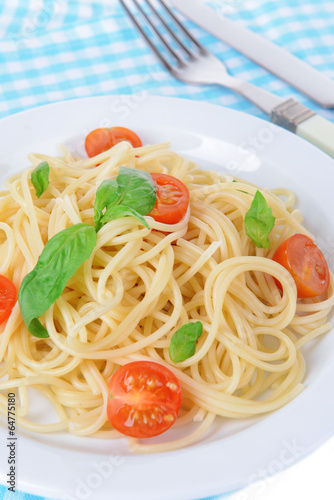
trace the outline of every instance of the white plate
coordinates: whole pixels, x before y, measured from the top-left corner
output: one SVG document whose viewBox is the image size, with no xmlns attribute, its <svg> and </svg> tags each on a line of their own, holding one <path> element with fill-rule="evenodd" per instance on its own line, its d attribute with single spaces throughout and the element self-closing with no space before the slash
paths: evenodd
<svg viewBox="0 0 334 500">
<path fill-rule="evenodd" d="M 240 488 L 266 474 L 272 475 L 302 458 L 330 436 L 334 430 L 334 402 L 332 394 L 334 375 L 334 338 L 332 332 L 304 350 L 307 360 L 306 390 L 285 407 L 264 417 L 236 421 L 220 419 L 201 442 L 183 450 L 151 456 L 132 455 L 127 451 L 126 440 L 108 441 L 61 435 L 52 436 L 20 434 L 18 444 L 18 489 L 43 496 L 66 499 L 131 500 L 191 500 Z M 261 186 L 293 188 L 298 196 L 298 205 L 305 215 L 307 226 L 316 236 L 332 268 L 332 259 L 334 236 L 334 162 L 329 157 L 301 139 L 262 120 L 227 109 L 191 101 L 144 96 L 140 101 L 134 97 L 112 96 L 67 101 L 30 110 L 0 121 L 0 135 L 3 139 L 1 151 L 0 179 L 27 166 L 27 153 L 35 151 L 57 154 L 57 144 L 71 138 L 72 147 L 82 148 L 83 139 L 88 131 L 100 126 L 122 125 L 135 129 L 145 144 L 170 140 L 175 150 L 197 160 L 205 167 L 213 167 L 245 178 Z M 3 452 L 0 464 L 0 482 L 6 484 L 8 469 L 7 459 Z M 7 428 L 3 418 L 0 433 L 2 443 L 6 442 Z"/>
</svg>

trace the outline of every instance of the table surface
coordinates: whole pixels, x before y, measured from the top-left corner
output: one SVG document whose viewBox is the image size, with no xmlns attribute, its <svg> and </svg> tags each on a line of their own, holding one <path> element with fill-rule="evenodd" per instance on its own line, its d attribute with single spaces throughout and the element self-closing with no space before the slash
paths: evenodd
<svg viewBox="0 0 334 500">
<path fill-rule="evenodd" d="M 117 0 L 53 0 L 2 0 L 0 7 L 0 118 L 33 107 L 61 100 L 95 95 L 148 93 L 204 101 L 228 107 L 267 119 L 266 115 L 242 97 L 227 89 L 211 86 L 196 86 L 186 85 L 173 79 L 157 61 L 130 23 Z M 207 3 L 224 15 L 228 16 L 281 46 L 334 80 L 334 2 L 318 0 L 208 0 Z M 328 498 L 327 491 L 332 490 L 330 464 L 334 464 L 334 438 L 311 456 L 275 478 L 259 476 L 256 484 L 247 489 L 229 496 L 230 500 L 275 499 L 301 497 L 307 500 L 315 497 Z M 322 109 L 304 95 L 190 22 L 182 18 L 195 37 L 210 50 L 224 61 L 230 73 L 283 97 L 292 96 L 326 118 L 334 121 L 334 111 Z M 6 487 L 0 485 L 0 499 L 35 500 L 39 497 L 23 493 L 10 494 Z"/>
</svg>

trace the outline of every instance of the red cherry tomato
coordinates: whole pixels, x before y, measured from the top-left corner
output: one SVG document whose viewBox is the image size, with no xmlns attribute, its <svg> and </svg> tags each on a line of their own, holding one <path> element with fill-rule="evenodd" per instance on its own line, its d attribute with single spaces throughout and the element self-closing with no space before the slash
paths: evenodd
<svg viewBox="0 0 334 500">
<path fill-rule="evenodd" d="M 118 143 L 124 141 L 129 141 L 134 148 L 141 147 L 142 143 L 139 137 L 132 131 L 126 128 L 120 127 L 113 127 L 111 128 L 99 128 L 94 130 L 87 135 L 85 142 L 85 148 L 88 156 L 93 157 L 109 149 Z"/>
<path fill-rule="evenodd" d="M 293 277 L 297 287 L 297 296 L 300 298 L 314 297 L 322 294 L 328 289 L 330 278 L 328 266 L 325 258 L 320 250 L 314 242 L 307 236 L 300 234 L 295 234 L 289 238 L 278 247 L 273 256 L 273 260 L 277 262 L 287 269 Z M 279 287 L 282 288 L 280 283 L 276 280 Z"/>
<path fill-rule="evenodd" d="M 107 410 L 108 417 L 113 427 L 120 432 L 128 436 L 143 438 L 151 437 L 161 434 L 172 426 L 175 421 L 180 410 L 182 395 L 179 381 L 171 371 L 158 363 L 147 361 L 130 362 L 118 369 L 111 378 L 109 388 L 110 392 Z"/>
<path fill-rule="evenodd" d="M 0 324 L 8 319 L 17 300 L 17 291 L 15 285 L 7 278 L 1 275 L 0 276 Z"/>
<path fill-rule="evenodd" d="M 152 173 L 151 176 L 157 188 L 157 197 L 155 205 L 148 215 L 152 216 L 157 222 L 168 224 L 174 224 L 182 220 L 187 210 L 189 203 L 189 192 L 186 186 L 178 179 L 172 176 L 165 174 Z"/>
</svg>

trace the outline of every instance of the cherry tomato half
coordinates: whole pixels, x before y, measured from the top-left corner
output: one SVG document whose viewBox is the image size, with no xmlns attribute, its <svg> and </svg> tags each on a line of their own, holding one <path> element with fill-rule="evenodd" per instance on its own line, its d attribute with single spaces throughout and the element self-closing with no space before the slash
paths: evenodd
<svg viewBox="0 0 334 500">
<path fill-rule="evenodd" d="M 180 410 L 182 395 L 179 381 L 171 371 L 158 363 L 147 361 L 130 362 L 118 369 L 111 378 L 109 388 L 110 392 L 107 410 L 108 417 L 113 427 L 120 432 L 128 436 L 143 438 L 151 437 L 161 434 L 172 426 L 175 421 Z"/>
<path fill-rule="evenodd" d="M 297 287 L 297 296 L 300 298 L 314 297 L 322 294 L 328 289 L 330 277 L 327 263 L 322 253 L 315 243 L 307 236 L 300 234 L 295 234 L 289 238 L 278 247 L 273 256 L 273 260 L 277 262 L 287 269 L 293 277 Z M 281 284 L 276 280 L 277 284 L 281 289 Z"/>
<path fill-rule="evenodd" d="M 7 278 L 1 275 L 0 276 L 0 324 L 8 319 L 17 300 L 17 291 L 15 285 Z"/>
<path fill-rule="evenodd" d="M 126 128 L 120 127 L 113 127 L 111 128 L 99 128 L 94 130 L 87 135 L 85 142 L 85 148 L 88 156 L 93 157 L 109 149 L 118 143 L 124 141 L 129 141 L 134 148 L 141 147 L 142 143 L 139 137 L 132 131 Z"/>
<path fill-rule="evenodd" d="M 189 203 L 189 192 L 186 186 L 181 181 L 174 177 L 166 174 L 152 173 L 151 176 L 157 188 L 157 197 L 155 205 L 148 215 L 152 216 L 157 222 L 168 224 L 174 224 L 182 220 L 187 210 Z"/>
</svg>

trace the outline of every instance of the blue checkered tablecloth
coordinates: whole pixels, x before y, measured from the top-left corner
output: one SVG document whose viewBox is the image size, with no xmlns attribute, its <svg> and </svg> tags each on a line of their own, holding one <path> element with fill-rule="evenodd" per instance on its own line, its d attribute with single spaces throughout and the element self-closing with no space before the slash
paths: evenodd
<svg viewBox="0 0 334 500">
<path fill-rule="evenodd" d="M 117 0 L 85 0 L 1 0 L 0 7 L 0 118 L 21 110 L 55 101 L 86 96 L 120 93 L 130 94 L 146 90 L 153 94 L 201 100 L 230 107 L 266 118 L 264 114 L 243 98 L 228 90 L 213 86 L 195 87 L 178 82 L 166 73 L 129 22 Z M 207 2 L 234 19 L 289 50 L 329 76 L 334 79 L 334 1 L 317 0 L 217 0 L 211 0 Z M 223 60 L 232 74 L 249 81 L 281 96 L 293 96 L 329 119 L 333 119 L 333 112 L 321 110 L 311 101 L 294 89 L 188 21 L 187 25 L 198 39 Z"/>
<path fill-rule="evenodd" d="M 200 100 L 226 106 L 267 119 L 265 115 L 248 101 L 227 89 L 211 86 L 195 87 L 178 82 L 165 72 L 130 23 L 117 0 L 1 0 L 0 7 L 0 118 L 23 110 L 52 102 L 79 97 L 110 94 L 132 94 L 145 90 L 152 94 Z M 319 0 L 206 0 L 213 8 L 277 43 L 334 79 L 334 1 Z M 197 39 L 224 61 L 232 74 L 283 97 L 292 96 L 328 119 L 334 120 L 334 111 L 324 110 L 288 85 L 191 23 L 185 20 L 186 25 L 190 28 Z M 12 493 L 0 484 L 0 498 L 6 500 L 35 500 L 39 498 L 22 492 Z M 216 500 L 227 497 L 221 494 Z"/>
</svg>

